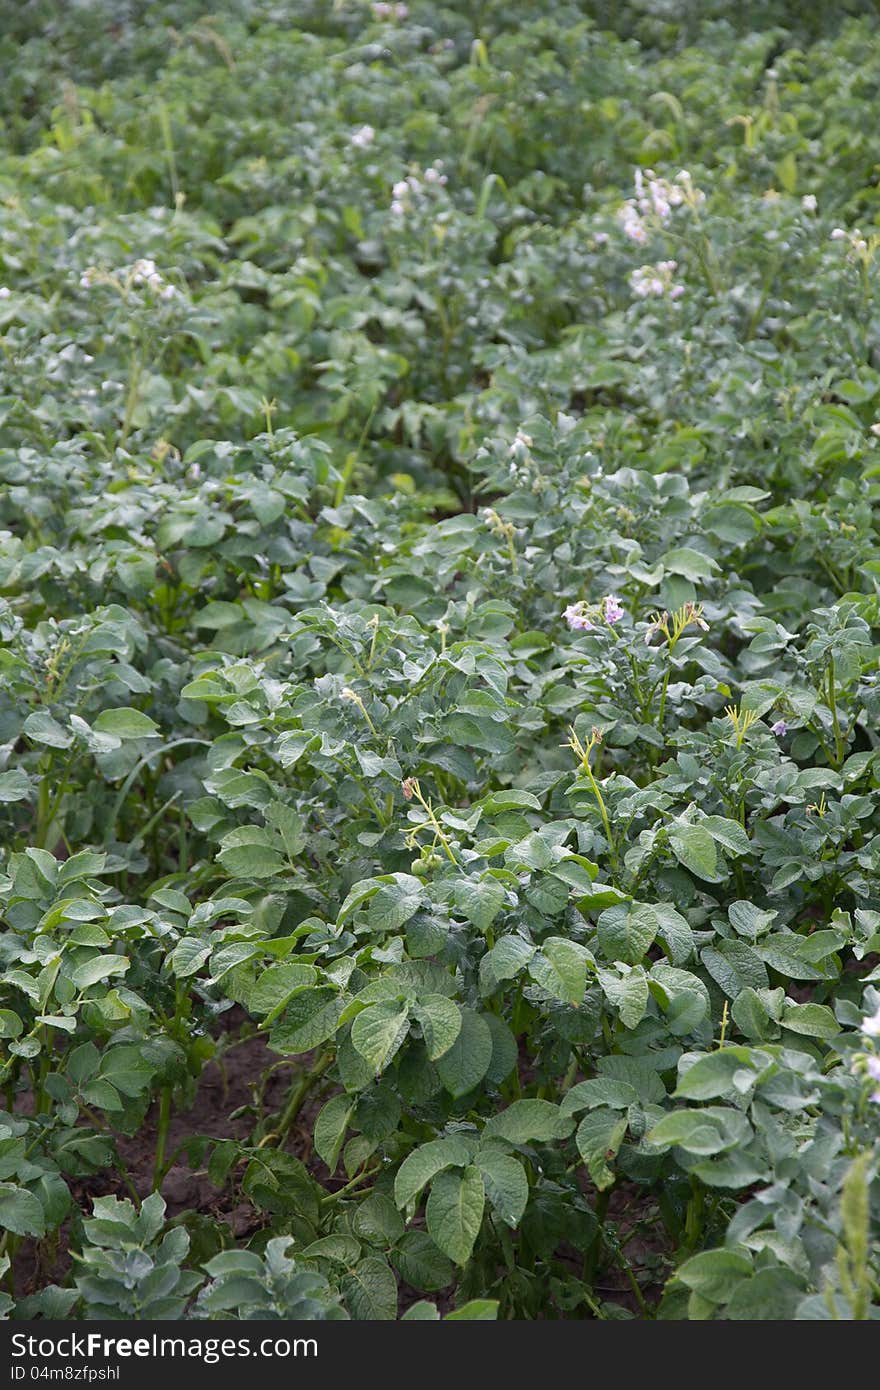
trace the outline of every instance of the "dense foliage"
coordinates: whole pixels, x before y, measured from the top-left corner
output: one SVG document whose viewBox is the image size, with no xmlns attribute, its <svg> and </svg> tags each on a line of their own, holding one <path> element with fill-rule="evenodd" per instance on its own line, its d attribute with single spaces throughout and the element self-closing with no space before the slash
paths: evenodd
<svg viewBox="0 0 880 1390">
<path fill-rule="evenodd" d="M 590 3 L 226 0 L 207 15 L 197 0 L 3 0 L 0 108 L 0 847 L 0 1217 L 6 1316 L 189 1318 L 867 1318 L 880 1311 L 880 647 L 880 235 L 874 130 L 880 73 L 877 14 L 870 5 Z M 194 1130 L 171 1152 L 170 1123 L 193 1106 L 206 1072 L 244 1046 L 261 1059 L 244 1136 Z M 214 1204 L 171 1213 L 162 1188 L 173 1165 L 208 1177 Z M 152 1186 L 124 1165 L 126 1139 L 153 1134 Z"/>
</svg>

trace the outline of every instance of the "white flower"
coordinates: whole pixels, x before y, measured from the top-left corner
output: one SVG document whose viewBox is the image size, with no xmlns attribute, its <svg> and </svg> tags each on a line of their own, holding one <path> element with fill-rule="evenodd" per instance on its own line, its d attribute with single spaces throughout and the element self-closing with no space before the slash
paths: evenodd
<svg viewBox="0 0 880 1390">
<path fill-rule="evenodd" d="M 862 1020 L 861 1027 L 861 1031 L 865 1036 L 872 1037 L 880 1037 L 880 1007 L 879 1005 L 874 1015 L 866 1017 Z"/>
<path fill-rule="evenodd" d="M 396 216 L 402 216 L 405 211 L 405 206 L 400 200 L 393 200 L 390 206 L 390 212 Z"/>
<path fill-rule="evenodd" d="M 805 194 L 801 200 L 801 204 L 804 211 L 814 213 L 817 209 L 817 199 L 815 194 Z"/>
<path fill-rule="evenodd" d="M 165 300 L 169 300 L 177 295 L 177 291 L 175 287 L 169 284 L 165 284 L 160 293 L 160 297 Z"/>
<path fill-rule="evenodd" d="M 640 298 L 669 296 L 673 300 L 679 299 L 684 292 L 684 286 L 673 284 L 673 275 L 677 268 L 677 262 L 669 259 L 652 265 L 646 265 L 633 270 L 629 278 L 630 287 L 635 295 Z"/>
<path fill-rule="evenodd" d="M 393 197 L 398 200 L 402 199 L 408 195 L 410 186 L 406 180 L 402 180 L 397 182 L 393 185 L 392 192 Z"/>
<path fill-rule="evenodd" d="M 371 125 L 365 124 L 354 132 L 350 139 L 350 144 L 358 148 L 366 148 L 371 145 L 375 137 L 375 130 Z"/>
<path fill-rule="evenodd" d="M 833 229 L 830 235 L 831 240 L 836 241 L 845 240 L 847 237 L 847 232 L 843 229 L 838 227 Z"/>
<path fill-rule="evenodd" d="M 80 287 L 84 289 L 91 289 L 94 283 L 93 273 L 92 269 L 88 269 L 82 273 L 79 280 Z"/>
<path fill-rule="evenodd" d="M 4 300 L 10 298 L 11 294 L 11 290 L 6 286 L 0 286 L 0 299 Z"/>
</svg>

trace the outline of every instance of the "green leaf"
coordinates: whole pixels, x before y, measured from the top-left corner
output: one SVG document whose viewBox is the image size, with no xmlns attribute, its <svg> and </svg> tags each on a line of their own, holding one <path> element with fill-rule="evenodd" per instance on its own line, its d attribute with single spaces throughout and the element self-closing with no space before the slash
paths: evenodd
<svg viewBox="0 0 880 1390">
<path fill-rule="evenodd" d="M 413 1201 L 436 1174 L 451 1166 L 462 1167 L 470 1162 L 471 1152 L 469 1147 L 461 1137 L 454 1135 L 427 1142 L 412 1151 L 402 1163 L 396 1175 L 394 1185 L 394 1198 L 399 1208 L 403 1208 Z"/>
<path fill-rule="evenodd" d="M 465 915 L 478 932 L 484 934 L 493 923 L 504 906 L 506 895 L 505 889 L 497 879 L 489 876 L 480 879 L 465 878 L 455 881 L 454 902 L 457 909 Z"/>
<path fill-rule="evenodd" d="M 831 1008 L 826 1006 L 812 1003 L 797 1004 L 786 1000 L 780 1022 L 783 1027 L 800 1035 L 826 1040 L 835 1036 L 842 1030 Z"/>
<path fill-rule="evenodd" d="M 0 803 L 13 803 L 25 800 L 30 796 L 30 780 L 24 769 L 16 768 L 0 773 Z"/>
<path fill-rule="evenodd" d="M 426 1221 L 429 1234 L 441 1250 L 455 1263 L 463 1267 L 470 1258 L 482 1223 L 485 1200 L 485 1188 L 479 1169 L 471 1165 L 464 1168 L 461 1173 L 446 1171 L 439 1173 L 433 1181 L 426 1208 Z"/>
<path fill-rule="evenodd" d="M 453 1001 L 440 994 L 430 994 L 422 997 L 413 1010 L 414 1017 L 421 1023 L 427 1053 L 430 1060 L 434 1061 L 445 1054 L 455 1042 L 462 1028 L 462 1015 L 459 1006 Z"/>
<path fill-rule="evenodd" d="M 666 552 L 661 558 L 664 568 L 670 573 L 681 575 L 694 583 L 707 579 L 719 571 L 719 565 L 714 559 L 692 548 L 686 547 L 677 547 Z"/>
<path fill-rule="evenodd" d="M 354 1047 L 371 1067 L 377 1076 L 382 1072 L 402 1045 L 409 1030 L 409 1014 L 406 1006 L 402 1007 L 391 1001 L 384 1001 L 368 1007 L 358 1014 L 352 1025 L 351 1037 Z"/>
<path fill-rule="evenodd" d="M 729 1249 L 715 1249 L 698 1253 L 678 1267 L 675 1277 L 701 1297 L 715 1304 L 723 1304 L 731 1297 L 739 1284 L 753 1272 L 750 1258 Z"/>
<path fill-rule="evenodd" d="M 97 983 L 111 976 L 126 973 L 130 964 L 128 957 L 116 955 L 104 955 L 94 957 L 75 968 L 72 974 L 72 980 L 78 990 L 84 990 Z"/>
<path fill-rule="evenodd" d="M 477 1165 L 482 1175 L 486 1194 L 490 1202 L 500 1218 L 511 1227 L 518 1226 L 527 1205 L 529 1194 L 528 1180 L 522 1164 L 514 1157 L 490 1149 L 482 1150 L 477 1158 Z"/>
<path fill-rule="evenodd" d="M 601 913 L 597 922 L 597 931 L 599 946 L 605 959 L 611 961 L 622 961 L 631 965 L 639 964 L 654 941 L 660 924 L 656 913 L 652 907 L 645 904 L 627 903 L 610 907 Z"/>
<path fill-rule="evenodd" d="M 367 1241 L 384 1247 L 393 1245 L 404 1235 L 404 1223 L 392 1199 L 383 1192 L 373 1192 L 359 1205 L 352 1219 L 352 1228 L 356 1235 Z"/>
<path fill-rule="evenodd" d="M 342 1093 L 333 1097 L 323 1106 L 315 1121 L 313 1139 L 315 1150 L 326 1165 L 332 1175 L 335 1172 L 351 1115 L 355 1107 L 355 1103 L 348 1094 Z"/>
<path fill-rule="evenodd" d="M 493 1047 L 492 1034 L 484 1018 L 470 1009 L 461 1009 L 461 1029 L 454 1043 L 436 1062 L 437 1073 L 445 1089 L 456 1099 L 469 1093 L 483 1080 L 492 1061 Z"/>
<path fill-rule="evenodd" d="M 555 998 L 577 1007 L 583 1002 L 587 978 L 587 966 L 591 958 L 589 952 L 578 943 L 559 937 L 549 937 L 542 942 L 540 950 L 533 958 L 529 967 L 530 973 L 539 985 Z"/>
<path fill-rule="evenodd" d="M 558 1105 L 544 1099 L 523 1099 L 514 1102 L 488 1119 L 483 1130 L 484 1138 L 500 1138 L 518 1146 L 536 1142 L 545 1142 L 565 1137 L 571 1132 L 572 1121 L 562 1114 Z"/>
<path fill-rule="evenodd" d="M 731 1000 L 736 1000 L 742 991 L 749 989 L 758 990 L 766 988 L 769 984 L 766 966 L 755 950 L 743 941 L 736 939 L 718 940 L 717 946 L 706 946 L 701 953 L 701 960 L 710 975 Z"/>
<path fill-rule="evenodd" d="M 169 962 L 174 973 L 180 978 L 186 978 L 195 974 L 201 969 L 211 955 L 212 947 L 211 943 L 206 943 L 197 937 L 182 937 L 169 955 Z"/>
<path fill-rule="evenodd" d="M 94 721 L 92 727 L 96 732 L 110 735 L 123 740 L 153 737 L 158 734 L 158 726 L 151 718 L 134 708 L 125 707 L 103 710 Z"/>
<path fill-rule="evenodd" d="M 358 1263 L 354 1270 L 342 1279 L 340 1289 L 352 1318 L 356 1320 L 397 1320 L 397 1282 L 391 1269 L 384 1260 L 376 1256 L 369 1256 Z"/>
<path fill-rule="evenodd" d="M 69 748 L 73 741 L 73 735 L 54 719 L 48 710 L 34 710 L 23 723 L 23 731 L 33 742 L 46 746 L 62 749 Z"/>
<path fill-rule="evenodd" d="M 367 912 L 367 921 L 371 930 L 377 932 L 394 932 L 406 923 L 420 907 L 424 894 L 423 886 L 418 878 L 410 875 L 395 874 L 393 883 L 384 884 L 370 900 Z"/>
<path fill-rule="evenodd" d="M 717 872 L 718 858 L 715 841 L 709 831 L 699 824 L 693 825 L 679 823 L 669 833 L 669 843 L 676 857 L 682 865 L 700 878 L 712 882 L 718 882 L 720 877 Z"/>
<path fill-rule="evenodd" d="M 714 840 L 732 855 L 739 856 L 749 853 L 752 847 L 747 833 L 737 821 L 715 815 L 704 816 L 701 826 L 708 830 Z"/>
<path fill-rule="evenodd" d="M 593 1182 L 600 1191 L 610 1186 L 615 1181 L 615 1175 L 608 1163 L 616 1156 L 627 1129 L 627 1117 L 614 1110 L 600 1107 L 591 1111 L 581 1120 L 575 1136 L 578 1150 L 587 1167 Z"/>
<path fill-rule="evenodd" d="M 46 1226 L 43 1208 L 37 1197 L 26 1189 L 4 1181 L 0 1186 L 0 1227 L 16 1235 L 34 1237 L 40 1237 L 45 1234 Z"/>
<path fill-rule="evenodd" d="M 784 1267 L 760 1270 L 747 1280 L 743 1279 L 736 1284 L 725 1310 L 727 1319 L 754 1321 L 758 1320 L 791 1321 L 795 1319 L 798 1306 L 805 1293 L 803 1280 L 793 1271 Z"/>
<path fill-rule="evenodd" d="M 449 1286 L 454 1278 L 454 1265 L 425 1231 L 413 1230 L 406 1232 L 391 1253 L 391 1259 L 404 1281 L 421 1292 L 435 1292 Z"/>
<path fill-rule="evenodd" d="M 676 1097 L 697 1100 L 705 1100 L 725 1095 L 734 1087 L 734 1077 L 740 1072 L 747 1073 L 752 1070 L 756 1077 L 755 1066 L 763 1067 L 769 1060 L 765 1054 L 755 1053 L 747 1048 L 735 1046 L 723 1048 L 700 1057 L 681 1077 L 674 1093 Z"/>
<path fill-rule="evenodd" d="M 318 1046 L 334 1034 L 344 1006 L 344 999 L 329 987 L 319 987 L 294 997 L 290 1002 L 269 1035 L 268 1045 L 272 1050 L 285 1055 L 297 1055 L 309 1051 Z"/>
<path fill-rule="evenodd" d="M 444 1320 L 497 1320 L 499 1301 L 486 1299 L 474 1299 L 466 1303 L 456 1310 L 446 1315 Z"/>
<path fill-rule="evenodd" d="M 535 946 L 519 935 L 511 934 L 503 937 L 483 956 L 480 965 L 480 980 L 482 992 L 486 995 L 491 994 L 500 982 L 514 978 L 528 965 L 535 953 Z"/>
</svg>

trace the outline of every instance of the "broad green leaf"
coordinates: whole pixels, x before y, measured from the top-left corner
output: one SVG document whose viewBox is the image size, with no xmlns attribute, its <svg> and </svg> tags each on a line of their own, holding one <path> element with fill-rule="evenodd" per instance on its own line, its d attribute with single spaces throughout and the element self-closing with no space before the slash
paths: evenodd
<svg viewBox="0 0 880 1390">
<path fill-rule="evenodd" d="M 499 1138 L 518 1145 L 524 1145 L 534 1142 L 544 1142 L 565 1137 L 571 1132 L 572 1122 L 562 1114 L 558 1105 L 544 1099 L 520 1099 L 487 1119 L 483 1132 L 485 1138 Z"/>
<path fill-rule="evenodd" d="M 589 952 L 579 944 L 560 937 L 549 937 L 542 942 L 540 949 L 530 962 L 529 970 L 531 975 L 541 987 L 554 997 L 576 1007 L 582 1003 L 586 987 L 588 962 L 591 958 Z"/>
<path fill-rule="evenodd" d="M 342 1093 L 331 1098 L 322 1108 L 315 1120 L 313 1141 L 315 1150 L 326 1165 L 332 1175 L 335 1172 L 351 1115 L 354 1109 L 354 1102 L 348 1094 Z"/>
<path fill-rule="evenodd" d="M 459 1006 L 453 1001 L 442 995 L 430 994 L 422 997 L 413 1010 L 414 1016 L 422 1026 L 426 1049 L 429 1059 L 434 1061 L 446 1053 L 456 1040 L 462 1028 L 462 1015 Z"/>
<path fill-rule="evenodd" d="M 699 1253 L 680 1265 L 676 1272 L 676 1278 L 703 1298 L 715 1304 L 723 1304 L 731 1297 L 739 1284 L 752 1273 L 752 1262 L 748 1256 L 726 1249 L 714 1249 Z"/>
<path fill-rule="evenodd" d="M 126 707 L 103 710 L 95 719 L 92 726 L 96 732 L 110 735 L 123 740 L 157 736 L 159 726 L 148 716 L 135 708 Z"/>
<path fill-rule="evenodd" d="M 654 908 L 644 904 L 628 903 L 610 907 L 601 913 L 597 923 L 598 941 L 603 957 L 610 961 L 621 961 L 631 965 L 639 964 L 654 941 L 660 924 Z"/>
<path fill-rule="evenodd" d="M 455 1272 L 453 1264 L 425 1231 L 411 1230 L 405 1233 L 391 1253 L 391 1259 L 404 1281 L 421 1292 L 434 1292 L 448 1287 L 453 1281 Z"/>
<path fill-rule="evenodd" d="M 386 1320 L 395 1320 L 397 1316 L 397 1282 L 391 1269 L 384 1260 L 376 1256 L 369 1256 L 360 1261 L 352 1271 L 343 1278 L 340 1288 L 352 1318 L 365 1321 Z"/>
<path fill-rule="evenodd" d="M 359 1013 L 353 1022 L 351 1036 L 355 1048 L 370 1066 L 376 1075 L 380 1074 L 392 1059 L 403 1043 L 409 1030 L 409 1010 L 387 1000 L 371 1006 Z"/>
<path fill-rule="evenodd" d="M 608 1163 L 616 1156 L 627 1129 L 627 1117 L 614 1110 L 601 1107 L 591 1111 L 581 1120 L 575 1136 L 578 1150 L 586 1165 L 592 1181 L 600 1191 L 614 1183 L 615 1175 Z"/>
<path fill-rule="evenodd" d="M 319 987 L 294 997 L 272 1029 L 269 1035 L 268 1044 L 271 1049 L 284 1055 L 298 1055 L 317 1047 L 335 1033 L 339 1018 L 344 1006 L 344 999 L 329 987 Z"/>
<path fill-rule="evenodd" d="M 482 1176 L 487 1197 L 500 1218 L 514 1228 L 519 1224 L 528 1202 L 529 1186 L 525 1171 L 521 1163 L 513 1157 L 491 1149 L 484 1149 L 477 1155 L 477 1165 Z"/>
<path fill-rule="evenodd" d="M 505 904 L 506 892 L 502 884 L 490 875 L 481 879 L 465 878 L 456 881 L 454 896 L 455 905 L 479 932 L 485 933 L 495 920 Z"/>
<path fill-rule="evenodd" d="M 438 1074 L 443 1085 L 454 1099 L 468 1094 L 484 1079 L 492 1060 L 493 1048 L 492 1034 L 484 1018 L 470 1009 L 461 1009 L 461 1027 L 455 1042 L 435 1063 Z"/>
<path fill-rule="evenodd" d="M 45 1234 L 46 1224 L 42 1205 L 36 1196 L 25 1188 L 3 1181 L 0 1185 L 0 1228 L 19 1236 L 40 1237 Z"/>
<path fill-rule="evenodd" d="M 461 1137 L 452 1135 L 422 1144 L 405 1158 L 395 1177 L 394 1198 L 399 1208 L 403 1208 L 413 1201 L 436 1174 L 451 1166 L 462 1167 L 470 1162 L 471 1150 Z"/>
<path fill-rule="evenodd" d="M 426 1221 L 429 1234 L 441 1250 L 455 1263 L 463 1267 L 470 1258 L 482 1223 L 485 1200 L 485 1188 L 479 1169 L 471 1165 L 459 1172 L 443 1171 L 434 1178 L 426 1207 Z"/>
<path fill-rule="evenodd" d="M 715 841 L 709 831 L 699 824 L 692 825 L 679 823 L 669 833 L 669 844 L 680 863 L 700 878 L 712 882 L 718 882 L 720 877 L 717 871 L 718 857 Z"/>
</svg>

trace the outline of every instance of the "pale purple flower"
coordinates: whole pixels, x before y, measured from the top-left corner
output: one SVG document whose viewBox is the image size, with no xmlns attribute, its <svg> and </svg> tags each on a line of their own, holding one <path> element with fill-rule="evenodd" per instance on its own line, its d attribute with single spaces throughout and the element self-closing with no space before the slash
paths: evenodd
<svg viewBox="0 0 880 1390">
<path fill-rule="evenodd" d="M 603 600 L 605 621 L 610 625 L 616 622 L 624 615 L 624 611 L 617 598 L 614 594 L 609 594 Z"/>
<path fill-rule="evenodd" d="M 868 1055 L 865 1061 L 865 1068 L 867 1073 L 873 1080 L 880 1081 L 880 1056 Z"/>
<path fill-rule="evenodd" d="M 801 204 L 804 211 L 812 213 L 817 211 L 817 198 L 815 194 L 805 194 L 801 200 Z"/>
<path fill-rule="evenodd" d="M 583 603 L 575 603 L 567 606 L 562 615 L 572 630 L 592 630 L 594 625 L 586 615 Z"/>
<path fill-rule="evenodd" d="M 395 199 L 401 199 L 407 196 L 410 190 L 408 181 L 405 179 L 395 183 L 392 188 L 392 194 Z"/>
<path fill-rule="evenodd" d="M 366 148 L 371 145 L 375 137 L 375 130 L 371 125 L 366 124 L 354 131 L 350 138 L 350 144 L 358 148 Z"/>
<path fill-rule="evenodd" d="M 609 238 L 608 234 L 602 231 L 594 233 L 594 241 L 597 246 L 603 246 L 608 243 Z"/>
<path fill-rule="evenodd" d="M 784 719 L 777 719 L 771 726 L 771 732 L 777 737 L 784 737 L 787 732 L 787 725 Z"/>
<path fill-rule="evenodd" d="M 670 259 L 651 265 L 645 265 L 632 270 L 629 279 L 630 287 L 635 295 L 640 298 L 669 296 L 677 299 L 684 291 L 682 286 L 673 285 L 673 276 L 678 264 Z"/>
<path fill-rule="evenodd" d="M 861 1031 L 865 1036 L 872 1037 L 880 1037 L 880 1007 L 879 1005 L 874 1015 L 863 1018 L 861 1025 Z"/>
<path fill-rule="evenodd" d="M 830 235 L 830 239 L 834 241 L 839 241 L 847 239 L 847 234 L 845 230 L 839 227 L 833 229 Z"/>
<path fill-rule="evenodd" d="M 10 298 L 11 294 L 11 290 L 6 286 L 0 286 L 0 299 L 4 300 Z"/>
</svg>

